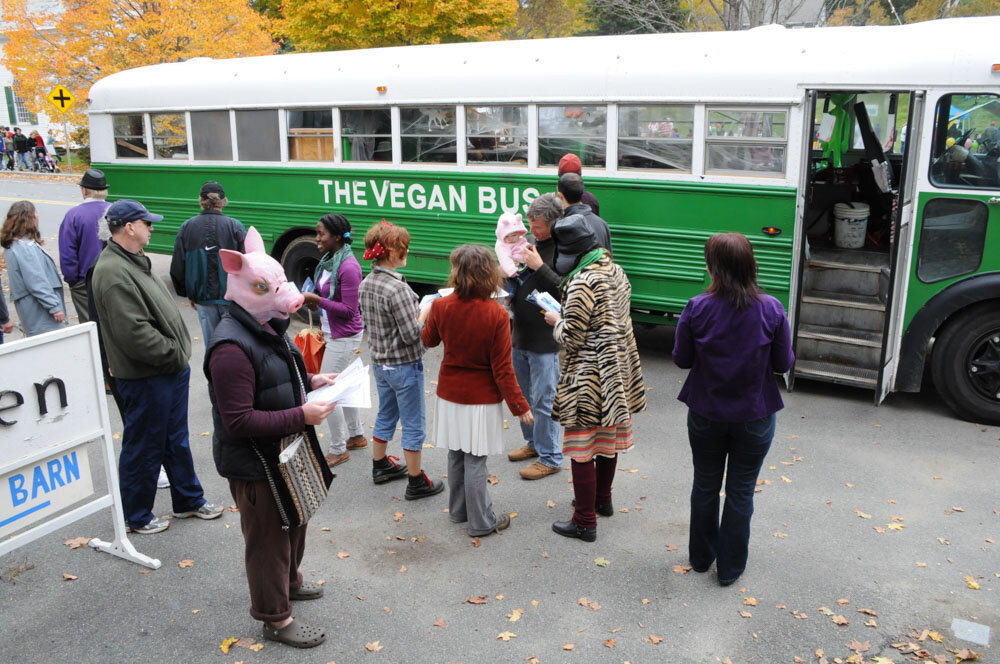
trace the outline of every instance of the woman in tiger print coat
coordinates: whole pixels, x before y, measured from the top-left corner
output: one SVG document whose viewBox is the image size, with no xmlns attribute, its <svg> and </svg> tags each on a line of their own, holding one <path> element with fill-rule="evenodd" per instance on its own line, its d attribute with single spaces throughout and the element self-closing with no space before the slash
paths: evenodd
<svg viewBox="0 0 1000 664">
<path fill-rule="evenodd" d="M 553 523 L 553 530 L 562 535 L 591 542 L 596 540 L 596 512 L 609 517 L 613 514 L 611 492 L 618 452 L 628 451 L 633 445 L 631 415 L 643 410 L 646 404 L 644 383 L 630 316 L 630 284 L 622 268 L 613 262 L 607 251 L 596 246 L 596 238 L 586 224 L 569 217 L 557 222 L 553 229 L 558 251 L 557 270 L 570 272 L 564 281 L 565 295 L 562 315 L 551 313 L 545 316 L 554 326 L 554 338 L 563 346 L 565 353 L 551 416 L 564 426 L 563 453 L 572 460 L 575 511 L 572 520 Z"/>
</svg>

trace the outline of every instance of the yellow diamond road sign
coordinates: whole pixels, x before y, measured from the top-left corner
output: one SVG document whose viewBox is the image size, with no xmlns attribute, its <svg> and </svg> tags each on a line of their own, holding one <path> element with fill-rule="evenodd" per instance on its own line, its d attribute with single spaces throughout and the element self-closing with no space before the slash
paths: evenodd
<svg viewBox="0 0 1000 664">
<path fill-rule="evenodd" d="M 49 94 L 47 98 L 60 112 L 65 112 L 72 106 L 75 100 L 74 96 L 70 93 L 68 89 L 61 85 L 57 85 Z"/>
</svg>

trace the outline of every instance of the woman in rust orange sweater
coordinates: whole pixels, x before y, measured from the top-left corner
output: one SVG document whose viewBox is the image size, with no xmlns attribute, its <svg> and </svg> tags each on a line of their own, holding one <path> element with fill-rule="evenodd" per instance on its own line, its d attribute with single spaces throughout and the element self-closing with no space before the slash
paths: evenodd
<svg viewBox="0 0 1000 664">
<path fill-rule="evenodd" d="M 523 424 L 533 424 L 533 417 L 517 383 L 512 365 L 509 316 L 502 306 L 490 298 L 501 285 L 502 275 L 495 257 L 484 247 L 466 244 L 457 248 L 449 255 L 452 267 L 450 282 L 456 291 L 445 297 L 434 300 L 422 332 L 423 343 L 429 348 L 444 343 L 444 355 L 438 378 L 436 420 L 436 445 L 448 449 L 449 517 L 455 523 L 468 522 L 467 532 L 471 536 L 481 536 L 507 528 L 510 524 L 509 514 L 494 512 L 488 489 L 487 454 L 503 452 L 503 422 L 502 399 Z"/>
</svg>

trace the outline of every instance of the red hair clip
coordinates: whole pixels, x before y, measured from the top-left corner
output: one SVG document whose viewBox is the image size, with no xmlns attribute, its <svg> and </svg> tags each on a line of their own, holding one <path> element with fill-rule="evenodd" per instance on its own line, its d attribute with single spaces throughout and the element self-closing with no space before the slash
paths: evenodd
<svg viewBox="0 0 1000 664">
<path fill-rule="evenodd" d="M 384 225 L 392 226 L 394 225 L 390 222 L 387 222 L 384 218 L 381 220 L 381 224 Z"/>
<path fill-rule="evenodd" d="M 386 250 L 380 242 L 376 241 L 372 248 L 366 249 L 363 255 L 363 260 L 372 260 L 381 258 L 386 254 Z"/>
</svg>

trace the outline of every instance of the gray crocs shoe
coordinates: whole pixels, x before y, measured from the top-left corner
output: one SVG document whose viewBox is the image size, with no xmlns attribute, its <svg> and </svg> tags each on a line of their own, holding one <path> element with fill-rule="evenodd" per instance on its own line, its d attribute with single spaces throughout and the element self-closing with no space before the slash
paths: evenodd
<svg viewBox="0 0 1000 664">
<path fill-rule="evenodd" d="M 267 640 L 275 641 L 299 648 L 311 648 L 319 645 L 325 641 L 326 637 L 325 632 L 318 627 L 306 624 L 293 619 L 291 623 L 280 629 L 273 627 L 265 622 L 263 626 L 263 637 Z"/>
</svg>

